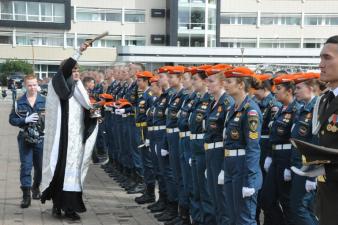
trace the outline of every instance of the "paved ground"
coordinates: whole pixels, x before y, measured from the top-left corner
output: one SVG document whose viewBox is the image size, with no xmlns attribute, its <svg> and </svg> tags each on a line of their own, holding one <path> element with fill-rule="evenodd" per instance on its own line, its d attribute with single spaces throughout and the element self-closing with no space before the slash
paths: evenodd
<svg viewBox="0 0 338 225">
<path fill-rule="evenodd" d="M 72 224 L 66 220 L 57 220 L 51 216 L 51 203 L 42 204 L 38 201 L 34 200 L 31 207 L 27 209 L 21 209 L 19 206 L 21 199 L 21 193 L 19 181 L 19 158 L 16 138 L 18 129 L 9 125 L 8 118 L 11 106 L 10 97 L 9 95 L 5 101 L 0 98 L 0 224 L 5 225 L 37 225 L 44 224 L 49 225 Z M 139 206 L 133 200 L 136 195 L 127 195 L 112 179 L 108 177 L 98 165 L 91 165 L 86 182 L 86 188 L 84 192 L 84 198 L 87 209 L 87 213 L 81 214 L 81 221 L 75 224 L 96 225 L 100 224 L 107 225 L 142 225 L 154 225 L 159 224 L 148 211 L 145 206 Z"/>
</svg>

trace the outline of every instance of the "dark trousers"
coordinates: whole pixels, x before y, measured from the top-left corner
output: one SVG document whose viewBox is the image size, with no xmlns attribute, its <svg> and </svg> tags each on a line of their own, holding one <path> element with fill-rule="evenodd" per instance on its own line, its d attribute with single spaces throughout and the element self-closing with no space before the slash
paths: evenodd
<svg viewBox="0 0 338 225">
<path fill-rule="evenodd" d="M 188 194 L 184 191 L 184 187 L 181 168 L 180 160 L 179 143 L 179 134 L 180 133 L 177 132 L 173 133 L 167 134 L 169 149 L 169 153 L 170 165 L 173 171 L 175 181 L 176 181 L 177 185 L 178 197 L 179 201 L 179 205 L 183 207 L 188 208 L 189 204 Z"/>
<path fill-rule="evenodd" d="M 315 191 L 307 192 L 305 189 L 306 177 L 300 176 L 296 174 L 292 173 L 292 184 L 290 196 L 290 205 L 295 224 L 300 225 L 317 225 L 318 221 L 314 213 L 314 209 Z"/>
<path fill-rule="evenodd" d="M 210 194 L 216 217 L 217 225 L 227 225 L 229 221 L 229 215 L 227 215 L 227 211 L 225 209 L 225 198 L 224 194 L 223 185 L 218 185 L 218 178 L 219 174 L 223 168 L 224 164 L 224 148 L 217 148 L 215 149 L 210 149 L 206 151 L 206 161 L 207 175 L 207 179 L 208 189 Z"/>
<path fill-rule="evenodd" d="M 207 185 L 207 181 L 205 177 L 206 163 L 204 149 L 204 140 L 191 140 L 190 145 L 192 152 L 192 161 L 193 189 L 194 193 L 193 196 L 195 200 L 200 202 L 200 210 L 201 214 L 200 218 L 197 218 L 197 222 L 204 224 L 216 224 L 215 212 L 213 208 L 212 203 L 208 189 Z"/>
<path fill-rule="evenodd" d="M 32 185 L 32 178 L 31 173 L 33 166 L 34 168 L 34 177 L 33 175 L 34 183 L 37 187 L 38 186 L 40 185 L 42 176 L 42 168 L 43 146 L 43 142 L 38 144 L 30 144 L 25 142 L 21 132 L 20 132 L 17 138 L 18 142 L 20 159 L 21 166 L 20 167 L 20 182 L 22 187 L 31 187 Z"/>
</svg>

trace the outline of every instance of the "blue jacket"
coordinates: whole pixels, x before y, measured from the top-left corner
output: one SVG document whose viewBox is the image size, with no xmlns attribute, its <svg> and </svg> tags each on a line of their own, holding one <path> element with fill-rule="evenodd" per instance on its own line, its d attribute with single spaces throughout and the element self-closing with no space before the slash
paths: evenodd
<svg viewBox="0 0 338 225">
<path fill-rule="evenodd" d="M 186 90 L 184 89 L 183 89 L 173 94 L 169 101 L 166 112 L 167 112 L 167 116 L 166 125 L 167 128 L 174 128 L 178 127 L 178 113 L 184 101 L 187 96 L 188 95 Z"/>
<path fill-rule="evenodd" d="M 206 131 L 204 137 L 205 144 L 206 143 L 222 142 L 223 140 L 223 134 L 224 124 L 225 118 L 229 110 L 233 107 L 234 103 L 234 102 L 233 98 L 225 93 L 220 97 L 220 98 L 218 102 L 214 101 L 212 102 L 206 115 Z"/>
<path fill-rule="evenodd" d="M 229 150 L 236 149 L 245 149 L 245 156 L 237 156 L 239 160 L 244 160 L 238 157 L 245 157 L 244 164 L 244 170 L 242 174 L 244 179 L 243 187 L 247 187 L 254 188 L 257 190 L 261 188 L 262 182 L 262 176 L 260 167 L 259 163 L 260 157 L 260 147 L 259 142 L 261 134 L 262 122 L 262 115 L 260 110 L 257 104 L 249 97 L 248 95 L 237 110 L 233 107 L 229 112 L 226 119 L 225 124 L 225 129 L 224 148 Z"/>
<path fill-rule="evenodd" d="M 25 120 L 26 117 L 34 113 L 44 113 L 45 111 L 45 97 L 44 97 L 38 93 L 37 96 L 36 101 L 33 107 L 29 104 L 28 100 L 25 94 L 19 98 L 16 102 L 16 108 L 14 104 L 13 107 L 9 117 L 9 123 L 14 126 L 18 126 L 18 127 L 22 128 L 26 125 Z"/>
</svg>

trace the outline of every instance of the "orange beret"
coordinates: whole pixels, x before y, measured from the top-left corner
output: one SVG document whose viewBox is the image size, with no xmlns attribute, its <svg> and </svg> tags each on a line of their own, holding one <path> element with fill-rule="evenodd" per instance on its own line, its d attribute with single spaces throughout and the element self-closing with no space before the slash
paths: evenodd
<svg viewBox="0 0 338 225">
<path fill-rule="evenodd" d="M 190 66 L 185 68 L 185 72 L 188 72 L 192 74 L 193 75 L 197 73 L 197 67 L 193 66 Z"/>
<path fill-rule="evenodd" d="M 225 64 L 218 64 L 214 66 L 212 66 L 212 67 L 205 70 L 205 73 L 209 76 L 216 74 L 222 71 L 229 70 L 233 68 L 231 65 Z"/>
<path fill-rule="evenodd" d="M 294 82 L 294 80 L 295 76 L 292 74 L 284 74 L 280 75 L 277 77 L 273 79 L 274 84 L 277 85 L 284 83 L 287 83 Z"/>
<path fill-rule="evenodd" d="M 185 71 L 185 67 L 183 66 L 172 66 L 172 67 L 168 69 L 168 73 L 171 74 L 183 74 Z"/>
<path fill-rule="evenodd" d="M 99 97 L 105 99 L 111 99 L 112 101 L 113 97 L 113 96 L 109 94 L 103 93 L 104 94 L 100 94 Z"/>
<path fill-rule="evenodd" d="M 235 67 L 235 68 L 228 70 L 224 71 L 224 74 L 226 78 L 237 77 L 254 77 L 254 75 L 255 73 L 250 69 L 246 67 Z"/>
<path fill-rule="evenodd" d="M 203 72 L 208 69 L 212 67 L 211 65 L 202 65 L 197 67 L 197 72 Z"/>
<path fill-rule="evenodd" d="M 296 84 L 299 83 L 309 80 L 314 79 L 319 79 L 320 77 L 320 73 L 308 72 L 310 73 L 307 73 L 299 74 L 294 77 L 294 81 Z"/>
<path fill-rule="evenodd" d="M 267 80 L 272 79 L 272 75 L 270 74 L 256 74 L 254 77 L 258 80 L 262 82 L 266 81 Z"/>
<path fill-rule="evenodd" d="M 159 76 L 153 76 L 150 80 L 151 83 L 154 83 L 159 81 Z"/>
<path fill-rule="evenodd" d="M 153 77 L 154 76 L 151 72 L 147 71 L 141 71 L 143 72 L 138 72 L 136 75 L 137 78 L 145 78 L 149 79 Z"/>
<path fill-rule="evenodd" d="M 158 70 L 158 73 L 167 73 L 168 71 L 172 66 L 162 66 L 164 67 L 160 67 Z"/>
</svg>

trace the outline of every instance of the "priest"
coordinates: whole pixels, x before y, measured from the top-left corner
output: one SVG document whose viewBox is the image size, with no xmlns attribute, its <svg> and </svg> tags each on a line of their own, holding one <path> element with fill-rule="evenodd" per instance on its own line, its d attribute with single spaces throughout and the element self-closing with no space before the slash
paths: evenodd
<svg viewBox="0 0 338 225">
<path fill-rule="evenodd" d="M 72 57 L 67 59 L 62 62 L 58 72 L 53 78 L 49 84 L 46 102 L 46 115 L 44 153 L 43 157 L 42 194 L 41 199 L 42 203 L 52 199 L 53 203 L 53 208 L 52 213 L 54 217 L 61 217 L 61 210 L 65 212 L 65 217 L 71 220 L 80 220 L 80 216 L 77 213 L 85 212 L 86 210 L 82 197 L 84 180 L 86 176 L 97 134 L 97 120 L 94 118 L 90 118 L 90 112 L 91 106 L 88 94 L 80 79 L 79 68 L 77 61 L 90 44 L 85 41 Z"/>
</svg>

